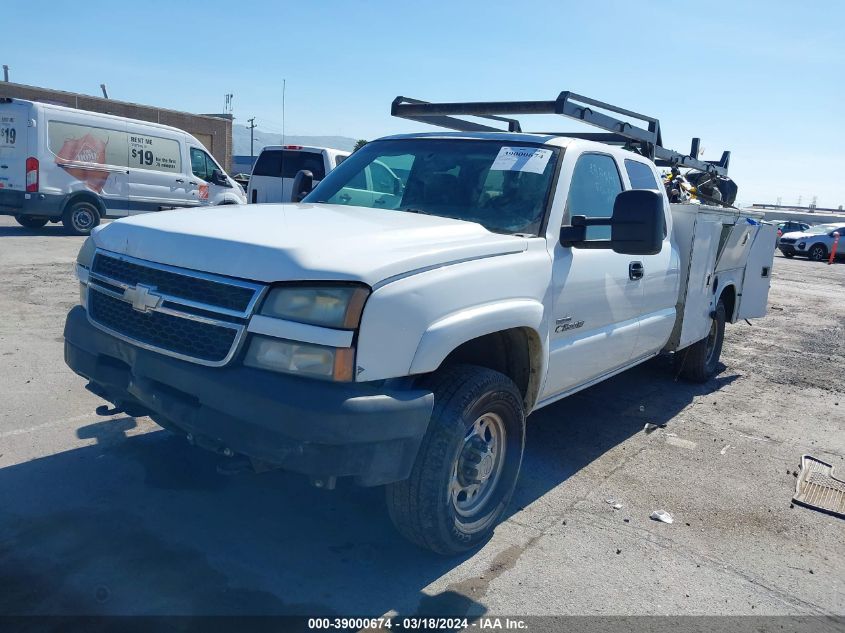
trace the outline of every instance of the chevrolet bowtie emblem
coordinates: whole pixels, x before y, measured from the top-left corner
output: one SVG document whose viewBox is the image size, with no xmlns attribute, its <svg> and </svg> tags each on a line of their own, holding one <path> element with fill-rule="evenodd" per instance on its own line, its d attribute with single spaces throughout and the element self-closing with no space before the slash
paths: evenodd
<svg viewBox="0 0 845 633">
<path fill-rule="evenodd" d="M 134 287 L 131 287 L 124 290 L 123 298 L 132 305 L 132 309 L 145 313 L 156 308 L 161 304 L 162 298 L 161 296 L 153 293 L 154 288 L 138 284 Z"/>
</svg>

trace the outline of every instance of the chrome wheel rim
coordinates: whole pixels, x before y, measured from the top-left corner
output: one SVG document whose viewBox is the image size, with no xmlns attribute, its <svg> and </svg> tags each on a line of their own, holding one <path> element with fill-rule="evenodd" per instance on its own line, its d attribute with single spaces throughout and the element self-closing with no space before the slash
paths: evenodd
<svg viewBox="0 0 845 633">
<path fill-rule="evenodd" d="M 72 217 L 73 226 L 80 231 L 86 231 L 93 227 L 94 219 L 91 209 L 83 208 L 73 210 Z"/>
<path fill-rule="evenodd" d="M 813 260 L 820 261 L 824 258 L 824 254 L 822 250 L 823 249 L 816 247 L 818 248 L 814 248 L 811 254 Z"/>
<path fill-rule="evenodd" d="M 506 442 L 505 424 L 499 414 L 488 412 L 479 417 L 468 430 L 461 448 L 454 464 L 450 486 L 450 500 L 457 514 L 463 517 L 471 517 L 487 504 L 494 492 L 501 477 L 505 460 Z"/>
</svg>

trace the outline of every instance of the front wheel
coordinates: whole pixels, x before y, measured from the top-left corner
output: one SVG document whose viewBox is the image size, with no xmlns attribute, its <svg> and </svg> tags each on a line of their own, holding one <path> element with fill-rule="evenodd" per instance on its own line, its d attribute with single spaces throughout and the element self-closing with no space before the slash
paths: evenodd
<svg viewBox="0 0 845 633">
<path fill-rule="evenodd" d="M 783 256 L 787 258 L 792 258 L 794 257 L 794 253 L 788 252 L 782 252 Z"/>
<path fill-rule="evenodd" d="M 458 365 L 437 372 L 428 385 L 434 393 L 434 407 L 429 425 L 408 480 L 387 485 L 386 496 L 389 514 L 398 531 L 413 543 L 440 554 L 454 555 L 478 546 L 487 540 L 502 517 L 512 496 L 520 469 L 525 439 L 525 418 L 521 394 L 514 383 L 501 373 L 481 367 Z"/>
<path fill-rule="evenodd" d="M 716 372 L 723 344 L 726 318 L 726 308 L 720 299 L 711 319 L 711 325 L 708 336 L 676 354 L 676 362 L 680 363 L 679 373 L 688 380 L 701 383 L 707 382 Z"/>
<path fill-rule="evenodd" d="M 823 261 L 827 259 L 827 250 L 823 244 L 817 244 L 812 246 L 808 254 L 809 259 L 813 261 L 819 262 Z"/>
<path fill-rule="evenodd" d="M 92 203 L 88 201 L 81 201 L 70 204 L 63 214 L 62 219 L 63 226 L 68 233 L 72 235 L 85 236 L 90 235 L 92 229 L 100 223 L 100 215 L 96 206 Z"/>
<path fill-rule="evenodd" d="M 36 229 L 44 227 L 48 223 L 48 218 L 43 218 L 30 216 L 16 215 L 15 220 L 23 227 L 31 229 Z"/>
</svg>

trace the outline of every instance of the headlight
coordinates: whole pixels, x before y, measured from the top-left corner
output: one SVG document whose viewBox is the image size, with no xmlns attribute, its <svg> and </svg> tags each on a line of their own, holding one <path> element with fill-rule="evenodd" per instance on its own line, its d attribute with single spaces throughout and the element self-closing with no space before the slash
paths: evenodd
<svg viewBox="0 0 845 633">
<path fill-rule="evenodd" d="M 263 369 L 339 381 L 351 381 L 354 376 L 354 348 L 335 348 L 253 335 L 244 360 L 245 365 Z"/>
<path fill-rule="evenodd" d="M 354 329 L 358 327 L 365 302 L 369 292 L 365 287 L 353 285 L 343 286 L 283 286 L 272 289 L 265 300 L 260 311 L 262 315 L 325 327 L 344 329 Z"/>
</svg>

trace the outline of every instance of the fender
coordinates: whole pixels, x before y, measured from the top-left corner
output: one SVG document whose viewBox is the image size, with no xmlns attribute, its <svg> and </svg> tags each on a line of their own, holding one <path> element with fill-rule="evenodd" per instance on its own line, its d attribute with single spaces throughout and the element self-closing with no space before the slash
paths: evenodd
<svg viewBox="0 0 845 633">
<path fill-rule="evenodd" d="M 411 375 L 431 372 L 437 369 L 450 352 L 470 340 L 492 333 L 513 328 L 526 327 L 539 332 L 543 318 L 544 308 L 540 302 L 528 299 L 513 299 L 504 301 L 467 308 L 447 316 L 431 324 L 424 333 L 417 348 L 409 371 Z"/>
</svg>

